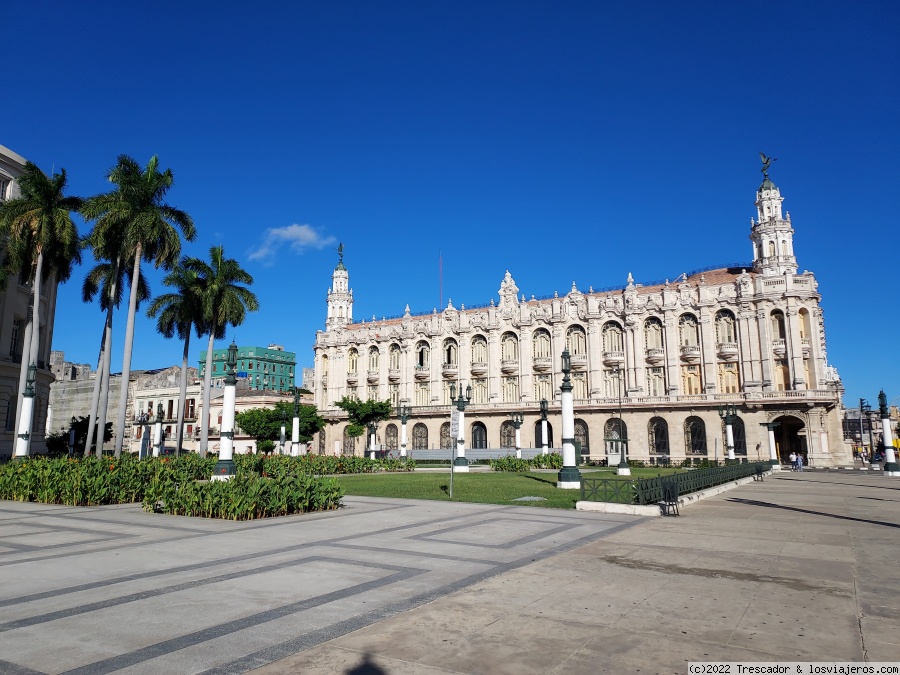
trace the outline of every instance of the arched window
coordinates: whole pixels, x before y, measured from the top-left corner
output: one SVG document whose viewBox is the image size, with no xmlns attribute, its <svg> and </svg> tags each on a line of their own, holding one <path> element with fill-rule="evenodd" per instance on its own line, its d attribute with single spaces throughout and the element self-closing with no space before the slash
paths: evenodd
<svg viewBox="0 0 900 675">
<path fill-rule="evenodd" d="M 426 341 L 420 341 L 416 347 L 416 365 L 419 367 L 424 368 L 429 366 L 430 346 Z"/>
<path fill-rule="evenodd" d="M 585 331 L 581 326 L 575 325 L 568 328 L 566 336 L 566 346 L 571 355 L 586 355 L 587 351 L 587 346 Z"/>
<path fill-rule="evenodd" d="M 500 448 L 515 448 L 515 427 L 511 421 L 507 420 L 502 423 L 500 431 Z"/>
<path fill-rule="evenodd" d="M 535 448 L 543 448 L 542 423 L 539 419 L 535 424 L 534 430 L 535 438 Z M 548 419 L 547 426 L 547 442 L 548 448 L 554 448 L 553 437 L 553 428 Z"/>
<path fill-rule="evenodd" d="M 355 455 L 357 437 L 351 437 L 348 432 L 350 430 L 346 426 L 343 431 L 343 455 Z"/>
<path fill-rule="evenodd" d="M 784 313 L 780 310 L 774 310 L 771 314 L 771 323 L 772 339 L 779 339 L 784 340 L 786 335 Z"/>
<path fill-rule="evenodd" d="M 663 327 L 660 320 L 654 317 L 647 320 L 644 325 L 645 342 L 648 349 L 664 349 L 663 334 Z"/>
<path fill-rule="evenodd" d="M 487 342 L 485 338 L 479 334 L 472 338 L 472 363 L 487 363 L 488 359 Z"/>
<path fill-rule="evenodd" d="M 699 417 L 691 416 L 686 419 L 684 424 L 685 438 L 685 446 L 687 454 L 692 455 L 707 455 L 707 448 L 704 422 Z"/>
<path fill-rule="evenodd" d="M 458 348 L 455 340 L 449 338 L 444 341 L 443 346 L 444 363 L 450 365 L 457 365 Z"/>
<path fill-rule="evenodd" d="M 380 353 L 377 347 L 373 346 L 369 350 L 369 364 L 368 369 L 371 371 L 377 371 L 379 368 L 379 359 Z"/>
<path fill-rule="evenodd" d="M 587 423 L 580 419 L 576 419 L 574 425 L 576 448 L 580 442 L 581 454 L 584 455 L 590 455 L 589 446 L 589 433 Z"/>
<path fill-rule="evenodd" d="M 800 309 L 798 313 L 800 318 L 799 325 L 800 336 L 801 340 L 808 340 L 811 338 L 810 325 L 810 317 L 809 312 L 805 309 Z"/>
<path fill-rule="evenodd" d="M 734 445 L 734 450 L 736 455 L 747 456 L 747 451 L 746 438 L 744 422 L 739 416 L 735 416 L 732 421 L 732 430 Z M 724 419 L 722 423 L 723 447 L 727 447 L 727 433 Z"/>
<path fill-rule="evenodd" d="M 729 310 L 722 310 L 716 313 L 715 323 L 717 343 L 737 343 L 735 315 Z"/>
<path fill-rule="evenodd" d="M 398 434 L 398 428 L 396 424 L 392 423 L 387 425 L 385 432 L 385 442 L 387 450 L 391 451 L 399 449 Z"/>
<path fill-rule="evenodd" d="M 451 449 L 455 446 L 454 439 L 451 439 L 450 434 L 450 422 L 445 422 L 441 425 L 440 432 L 440 449 Z"/>
<path fill-rule="evenodd" d="M 501 342 L 502 360 L 507 361 L 518 361 L 518 339 L 514 333 L 507 332 L 503 334 Z"/>
<path fill-rule="evenodd" d="M 471 429 L 471 444 L 472 449 L 487 449 L 487 431 L 485 425 L 480 422 L 473 422 Z"/>
<path fill-rule="evenodd" d="M 606 454 L 620 454 L 623 443 L 627 441 L 627 425 L 619 418 L 609 418 L 605 424 L 604 429 L 604 437 L 606 445 Z"/>
<path fill-rule="evenodd" d="M 400 357 L 401 351 L 399 345 L 395 344 L 390 345 L 389 358 L 389 369 L 400 369 Z"/>
<path fill-rule="evenodd" d="M 549 332 L 544 329 L 539 329 L 534 332 L 533 337 L 533 354 L 534 358 L 547 358 L 551 357 L 551 341 Z"/>
<path fill-rule="evenodd" d="M 662 418 L 657 416 L 650 419 L 648 426 L 649 453 L 653 455 L 669 455 L 669 450 L 668 427 L 667 422 Z"/>
<path fill-rule="evenodd" d="M 412 450 L 423 450 L 428 449 L 428 431 L 427 426 L 423 423 L 416 423 L 413 428 L 412 439 Z"/>
<path fill-rule="evenodd" d="M 695 346 L 699 345 L 699 328 L 696 317 L 690 314 L 683 314 L 679 319 L 679 342 L 681 346 Z"/>
<path fill-rule="evenodd" d="M 620 325 L 614 322 L 606 322 L 602 329 L 603 352 L 620 352 L 624 351 L 623 331 Z"/>
</svg>

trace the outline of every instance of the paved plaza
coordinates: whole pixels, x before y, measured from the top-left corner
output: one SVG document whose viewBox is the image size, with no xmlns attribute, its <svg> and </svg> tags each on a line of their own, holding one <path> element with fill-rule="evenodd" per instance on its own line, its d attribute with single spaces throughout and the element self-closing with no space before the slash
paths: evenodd
<svg viewBox="0 0 900 675">
<path fill-rule="evenodd" d="M 241 523 L 148 514 L 133 505 L 84 509 L 0 501 L 0 561 L 6 582 L 0 592 L 0 673 L 462 673 L 684 673 L 690 660 L 900 661 L 900 572 L 897 543 L 900 525 L 900 481 L 867 472 L 787 473 L 752 483 L 684 509 L 680 518 L 637 518 L 517 506 L 496 506 L 350 497 L 342 511 Z"/>
</svg>

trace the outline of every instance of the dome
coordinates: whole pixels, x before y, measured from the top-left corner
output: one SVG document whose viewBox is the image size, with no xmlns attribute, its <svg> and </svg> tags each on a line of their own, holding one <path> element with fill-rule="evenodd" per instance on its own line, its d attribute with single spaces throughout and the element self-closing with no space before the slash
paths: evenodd
<svg viewBox="0 0 900 675">
<path fill-rule="evenodd" d="M 766 176 L 758 191 L 769 190 L 776 190 L 777 188 L 773 182 Z"/>
</svg>

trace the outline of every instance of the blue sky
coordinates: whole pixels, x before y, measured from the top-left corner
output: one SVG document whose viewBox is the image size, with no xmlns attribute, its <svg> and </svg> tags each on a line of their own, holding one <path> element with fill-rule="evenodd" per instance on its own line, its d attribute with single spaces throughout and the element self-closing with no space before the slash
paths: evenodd
<svg viewBox="0 0 900 675">
<path fill-rule="evenodd" d="M 825 311 L 829 358 L 843 377 L 849 406 L 858 397 L 900 396 L 896 259 L 898 248 L 900 5 L 888 2 L 632 2 L 267 2 L 251 5 L 225 2 L 85 3 L 8 0 L 3 11 L 4 54 L 0 142 L 47 170 L 66 167 L 74 194 L 89 195 L 109 189 L 103 176 L 122 152 L 144 163 L 154 154 L 176 174 L 169 202 L 193 215 L 200 236 L 183 253 L 201 256 L 218 243 L 253 275 L 262 308 L 232 333 L 241 344 L 279 343 L 298 353 L 299 366 L 311 366 L 314 331 L 324 327 L 325 297 L 339 242 L 344 242 L 357 318 L 429 311 L 440 303 L 439 258 L 443 260 L 443 300 L 472 305 L 494 298 L 506 268 L 527 296 L 622 284 L 630 271 L 638 282 L 669 278 L 698 267 L 750 260 L 749 224 L 760 174 L 758 150 L 779 157 L 771 172 L 793 218 L 798 265 L 816 273 Z M 75 362 L 95 361 L 103 321 L 99 308 L 80 302 L 81 269 L 60 292 L 53 346 Z M 182 345 L 158 336 L 150 319 L 140 318 L 132 367 L 154 368 L 179 363 Z M 125 308 L 116 318 L 114 369 L 120 368 Z M 161 292 L 160 272 L 148 272 L 154 292 Z"/>
</svg>

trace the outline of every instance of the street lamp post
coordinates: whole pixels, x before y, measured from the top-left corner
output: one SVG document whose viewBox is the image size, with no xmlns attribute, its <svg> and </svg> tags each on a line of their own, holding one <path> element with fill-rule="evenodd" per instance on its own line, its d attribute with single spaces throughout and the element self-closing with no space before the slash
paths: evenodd
<svg viewBox="0 0 900 675">
<path fill-rule="evenodd" d="M 464 414 L 466 406 L 471 402 L 471 398 L 472 388 L 470 384 L 466 388 L 465 397 L 464 399 L 462 387 L 460 384 L 459 397 L 455 399 L 456 389 L 456 385 L 451 383 L 450 388 L 450 393 L 451 403 L 455 405 L 458 413 L 457 419 L 458 423 L 457 431 L 456 450 L 456 456 L 453 460 L 452 467 L 452 472 L 468 472 L 468 463 L 465 457 L 465 435 Z"/>
<path fill-rule="evenodd" d="M 773 470 L 780 470 L 781 462 L 777 454 L 775 435 L 775 429 L 780 426 L 780 422 L 769 422 L 765 423 L 760 423 L 760 426 L 766 427 L 767 433 L 770 457 L 770 461 L 772 465 Z"/>
<path fill-rule="evenodd" d="M 299 422 L 300 400 L 300 395 L 299 388 L 295 387 L 294 390 L 294 411 L 292 423 L 291 446 L 291 456 L 300 456 L 299 439 Z"/>
<path fill-rule="evenodd" d="M 70 421 L 69 437 L 68 446 L 68 456 L 71 457 L 74 455 L 75 439 L 75 426 L 77 422 L 76 418 L 73 416 Z"/>
<path fill-rule="evenodd" d="M 900 477 L 900 464 L 897 463 L 893 442 L 889 409 L 887 405 L 887 400 L 883 389 L 879 395 L 879 405 L 881 416 L 883 440 L 885 456 L 883 466 L 884 476 Z"/>
<path fill-rule="evenodd" d="M 398 413 L 400 418 L 401 424 L 400 449 L 400 454 L 401 458 L 406 458 L 407 454 L 407 423 L 412 411 L 412 407 L 407 404 L 400 403 L 402 404 L 398 407 Z"/>
<path fill-rule="evenodd" d="M 159 457 L 161 448 L 162 436 L 162 425 L 164 410 L 161 402 L 159 402 L 157 407 L 156 420 L 154 431 L 153 450 L 153 457 Z"/>
<path fill-rule="evenodd" d="M 374 460 L 376 457 L 376 435 L 377 427 L 376 423 L 373 422 L 368 425 L 369 435 L 369 441 L 370 459 Z"/>
<path fill-rule="evenodd" d="M 542 454 L 546 456 L 549 452 L 548 427 L 548 421 L 547 417 L 548 409 L 548 402 L 546 399 L 542 399 L 540 403 L 541 425 Z"/>
<path fill-rule="evenodd" d="M 734 420 L 737 415 L 736 408 L 732 403 L 718 406 L 719 417 L 723 419 L 725 423 L 726 437 L 727 460 L 735 460 L 735 454 L 733 428 Z"/>
<path fill-rule="evenodd" d="M 516 455 L 517 459 L 522 459 L 521 442 L 520 429 L 524 421 L 524 414 L 520 412 L 514 412 L 509 415 L 515 430 L 515 441 Z"/>
<path fill-rule="evenodd" d="M 282 408 L 281 415 L 280 438 L 279 454 L 284 455 L 285 453 L 286 431 L 287 412 Z"/>
<path fill-rule="evenodd" d="M 29 454 L 31 434 L 30 436 L 30 429 L 33 413 L 33 408 L 35 392 L 35 382 L 36 366 L 33 362 L 27 369 L 26 386 L 23 394 L 21 415 L 20 413 L 14 455 L 14 460 L 20 460 L 26 458 Z"/>
<path fill-rule="evenodd" d="M 564 489 L 581 489 L 581 475 L 576 465 L 574 429 L 574 411 L 573 386 L 570 379 L 571 365 L 570 352 L 566 349 L 561 353 L 562 363 L 563 380 L 560 387 L 561 396 L 562 442 L 563 467 L 558 474 L 557 487 Z"/>
<path fill-rule="evenodd" d="M 224 380 L 223 408 L 220 435 L 220 445 L 219 458 L 214 469 L 213 480 L 228 480 L 235 475 L 235 467 L 233 459 L 236 389 L 236 371 L 237 345 L 233 340 L 228 349 L 226 364 L 226 376 Z"/>
<path fill-rule="evenodd" d="M 627 459 L 627 447 L 628 441 L 623 418 L 623 386 L 624 372 L 621 367 L 617 367 L 615 371 L 617 378 L 619 400 L 618 429 L 618 434 L 619 438 L 615 441 L 619 446 L 620 461 L 617 467 L 617 475 L 631 475 L 630 469 Z"/>
</svg>

